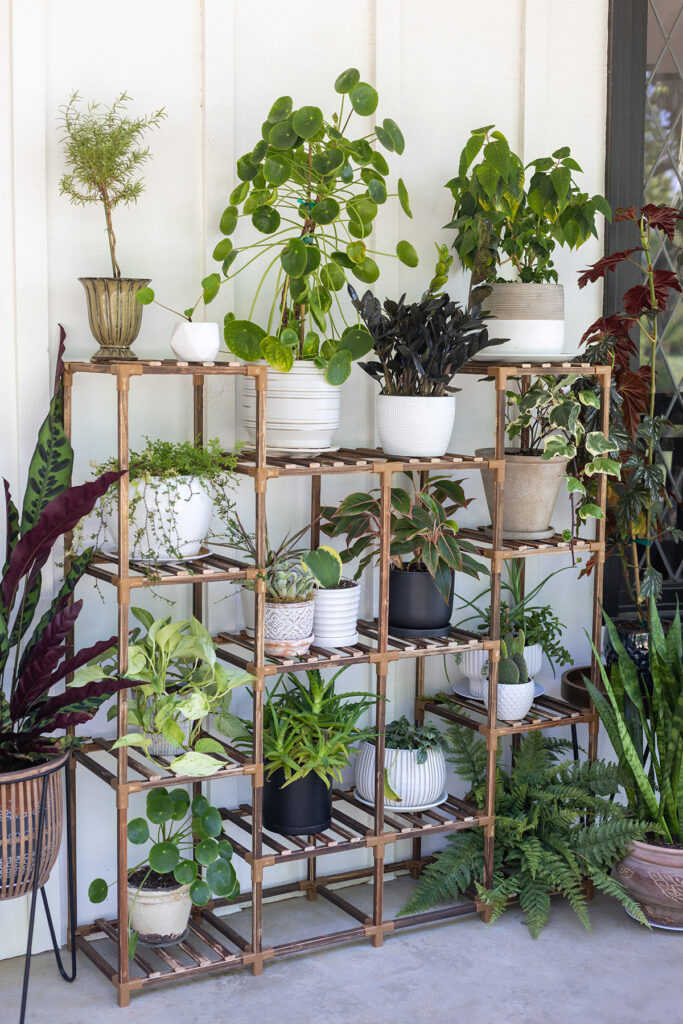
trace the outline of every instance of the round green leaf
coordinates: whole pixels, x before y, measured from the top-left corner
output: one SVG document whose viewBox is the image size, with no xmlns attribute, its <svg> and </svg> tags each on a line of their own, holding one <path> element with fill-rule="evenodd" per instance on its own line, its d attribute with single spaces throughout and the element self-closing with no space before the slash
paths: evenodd
<svg viewBox="0 0 683 1024">
<path fill-rule="evenodd" d="M 372 162 L 373 167 L 381 174 L 386 176 L 389 172 L 389 167 L 385 158 L 379 151 L 373 151 Z"/>
<path fill-rule="evenodd" d="M 331 295 L 327 289 L 321 286 L 317 286 L 313 288 L 311 295 L 311 303 L 317 307 L 322 313 L 327 313 L 332 305 Z"/>
<path fill-rule="evenodd" d="M 194 852 L 195 860 L 203 866 L 209 866 L 218 856 L 218 845 L 214 838 L 207 838 L 200 841 L 196 846 Z"/>
<path fill-rule="evenodd" d="M 311 217 L 316 223 L 325 225 L 331 223 L 339 216 L 340 210 L 339 203 L 331 197 L 327 197 L 315 204 L 311 212 Z"/>
<path fill-rule="evenodd" d="M 220 813 L 217 808 L 210 806 L 201 814 L 201 820 L 204 831 L 208 836 L 215 838 L 221 834 L 223 827 Z"/>
<path fill-rule="evenodd" d="M 361 239 L 368 236 L 372 230 L 372 222 L 363 220 L 358 214 L 353 207 L 347 208 L 349 214 L 348 229 L 350 234 L 355 237 Z"/>
<path fill-rule="evenodd" d="M 206 881 L 217 897 L 222 898 L 226 898 L 234 891 L 237 879 L 235 871 L 231 863 L 219 857 L 216 861 L 209 866 L 206 873 Z"/>
<path fill-rule="evenodd" d="M 148 859 L 151 868 L 159 874 L 165 874 L 173 871 L 180 860 L 178 848 L 174 842 L 164 841 L 153 845 L 150 850 Z"/>
<path fill-rule="evenodd" d="M 281 121 L 274 125 L 269 134 L 269 142 L 275 149 L 284 150 L 291 148 L 296 143 L 298 136 L 290 121 Z"/>
<path fill-rule="evenodd" d="M 220 222 L 220 229 L 223 235 L 230 235 L 234 230 L 236 226 L 239 212 L 236 206 L 232 205 L 226 208 L 222 215 Z"/>
<path fill-rule="evenodd" d="M 353 264 L 351 260 L 347 254 L 339 251 L 334 251 L 332 254 L 332 259 L 334 262 L 347 269 L 351 269 Z M 353 245 L 357 245 L 359 243 L 352 243 Z"/>
<path fill-rule="evenodd" d="M 412 214 L 409 203 L 409 199 L 407 190 L 403 180 L 399 177 L 397 190 L 400 204 L 406 215 L 412 218 Z"/>
<path fill-rule="evenodd" d="M 232 858 L 233 854 L 233 848 L 230 842 L 226 839 L 222 839 L 218 841 L 219 852 L 219 856 L 228 861 Z"/>
<path fill-rule="evenodd" d="M 252 163 L 256 165 L 260 164 L 263 160 L 267 153 L 268 145 L 265 140 L 260 140 L 253 149 L 250 158 Z"/>
<path fill-rule="evenodd" d="M 191 884 L 197 877 L 198 869 L 194 861 L 187 859 L 182 859 L 173 871 L 174 877 L 178 884 L 183 885 Z"/>
<path fill-rule="evenodd" d="M 248 195 L 250 186 L 248 181 L 243 181 L 233 189 L 230 195 L 230 204 L 234 205 L 242 202 L 246 197 Z"/>
<path fill-rule="evenodd" d="M 291 96 L 280 96 L 273 104 L 269 112 L 267 120 L 273 124 L 283 121 L 291 114 L 293 104 Z"/>
<path fill-rule="evenodd" d="M 396 254 L 401 262 L 410 267 L 417 267 L 419 260 L 418 255 L 414 247 L 409 242 L 402 240 L 397 243 L 396 248 Z"/>
<path fill-rule="evenodd" d="M 239 250 L 234 249 L 231 250 L 223 261 L 222 266 L 222 272 L 224 276 L 227 276 L 229 269 L 238 256 Z"/>
<path fill-rule="evenodd" d="M 356 162 L 360 165 L 365 165 L 372 162 L 374 152 L 369 143 L 364 139 L 354 141 L 351 145 L 352 154 Z"/>
<path fill-rule="evenodd" d="M 101 903 L 106 899 L 108 891 L 108 886 L 104 879 L 100 878 L 95 878 L 90 884 L 88 891 L 89 900 L 93 903 Z"/>
<path fill-rule="evenodd" d="M 164 824 L 172 818 L 174 806 L 173 802 L 166 792 L 158 791 L 152 791 L 148 794 L 146 804 L 146 810 L 147 818 L 154 824 Z"/>
<path fill-rule="evenodd" d="M 345 329 L 339 344 L 339 349 L 349 351 L 353 360 L 356 360 L 366 355 L 373 347 L 373 341 L 372 337 L 365 327 L 358 326 L 352 326 Z"/>
<path fill-rule="evenodd" d="M 223 238 L 215 247 L 212 255 L 214 260 L 221 261 L 232 251 L 233 245 L 232 241 L 227 238 Z"/>
<path fill-rule="evenodd" d="M 337 146 L 333 146 L 320 153 L 316 153 L 312 159 L 312 169 L 318 174 L 324 177 L 337 173 L 344 166 L 345 160 L 344 153 Z"/>
<path fill-rule="evenodd" d="M 279 333 L 279 340 L 281 344 L 290 347 L 294 347 L 298 346 L 299 340 L 299 336 L 296 330 L 291 327 L 286 327 Z"/>
<path fill-rule="evenodd" d="M 366 256 L 363 261 L 354 265 L 352 272 L 358 279 L 364 283 L 372 283 L 376 281 L 379 276 L 379 268 L 376 262 L 371 258 Z"/>
<path fill-rule="evenodd" d="M 345 183 L 351 182 L 353 178 L 353 169 L 350 163 L 347 160 L 342 167 L 340 173 L 341 180 Z"/>
<path fill-rule="evenodd" d="M 283 250 L 280 257 L 283 269 L 291 277 L 301 277 L 305 271 L 307 259 L 307 247 L 301 238 L 293 238 L 288 242 Z"/>
<path fill-rule="evenodd" d="M 403 154 L 405 147 L 405 143 L 403 135 L 396 122 L 389 118 L 385 118 L 383 121 L 383 129 L 391 136 L 393 143 L 393 147 L 397 154 Z"/>
<path fill-rule="evenodd" d="M 149 304 L 154 301 L 155 293 L 150 287 L 141 287 L 136 293 L 136 299 L 140 304 L 145 305 Z"/>
<path fill-rule="evenodd" d="M 368 191 L 373 201 L 378 204 L 382 204 L 386 202 L 387 196 L 387 190 L 384 182 L 376 178 L 370 180 L 368 187 Z"/>
<path fill-rule="evenodd" d="M 211 897 L 211 890 L 207 883 L 202 879 L 198 878 L 191 884 L 190 891 L 190 897 L 194 905 L 203 906 L 207 904 Z"/>
<path fill-rule="evenodd" d="M 319 335 L 313 331 L 308 331 L 305 335 L 302 350 L 302 359 L 314 359 L 318 354 L 320 346 L 320 342 Z"/>
<path fill-rule="evenodd" d="M 269 365 L 283 373 L 287 373 L 292 368 L 293 362 L 293 352 L 291 348 L 282 344 L 278 339 L 270 336 L 266 336 L 261 343 L 260 351 L 263 358 L 265 358 Z"/>
<path fill-rule="evenodd" d="M 339 386 L 347 380 L 351 372 L 351 365 L 352 361 L 350 352 L 341 348 L 332 356 L 327 365 L 325 374 L 327 382 L 334 386 Z"/>
<path fill-rule="evenodd" d="M 309 288 L 306 279 L 302 277 L 291 278 L 289 284 L 289 292 L 293 301 L 299 303 L 303 303 L 307 301 L 309 294 Z"/>
<path fill-rule="evenodd" d="M 319 267 L 321 260 L 321 256 L 319 248 L 314 244 L 306 245 L 306 254 L 307 258 L 306 262 L 305 275 L 311 274 L 314 271 Z"/>
<path fill-rule="evenodd" d="M 281 219 L 279 212 L 271 207 L 266 205 L 260 205 L 254 212 L 252 216 L 252 222 L 257 229 L 261 232 L 267 234 L 273 233 L 279 227 Z"/>
<path fill-rule="evenodd" d="M 257 174 L 259 169 L 258 165 L 251 162 L 251 154 L 246 154 L 237 160 L 237 174 L 241 181 L 246 182 L 252 180 Z"/>
<path fill-rule="evenodd" d="M 323 123 L 323 116 L 322 112 L 318 107 L 312 106 L 304 106 L 295 112 L 292 118 L 292 126 L 298 135 L 305 139 L 309 139 L 321 130 Z"/>
<path fill-rule="evenodd" d="M 265 331 L 259 326 L 248 321 L 238 320 L 233 320 L 225 322 L 224 333 L 225 342 L 230 352 L 247 361 L 255 361 L 261 357 L 260 347 L 261 341 L 265 336 Z M 193 800 L 193 813 L 195 813 L 194 802 Z"/>
<path fill-rule="evenodd" d="M 175 789 L 168 794 L 174 804 L 174 809 L 173 820 L 180 820 L 188 813 L 190 805 L 190 798 L 188 793 L 182 789 Z"/>
<path fill-rule="evenodd" d="M 192 800 L 191 806 L 192 814 L 199 817 L 210 805 L 208 799 L 202 794 L 197 794 Z M 233 321 L 236 323 L 239 321 Z"/>
<path fill-rule="evenodd" d="M 365 224 L 371 224 L 377 214 L 378 210 L 377 204 L 368 196 L 360 196 L 347 204 L 347 208 L 351 213 L 351 209 Z"/>
<path fill-rule="evenodd" d="M 290 171 L 289 164 L 285 157 L 277 153 L 268 156 L 263 165 L 263 173 L 266 181 L 276 187 L 281 185 L 288 179 Z"/>
<path fill-rule="evenodd" d="M 395 148 L 394 141 L 391 135 L 382 127 L 376 124 L 375 128 L 375 132 L 378 140 L 383 147 L 392 153 Z"/>
<path fill-rule="evenodd" d="M 142 844 L 148 841 L 150 835 L 147 821 L 141 817 L 130 820 L 127 827 L 127 833 L 129 841 L 135 844 Z"/>
<path fill-rule="evenodd" d="M 201 282 L 203 290 L 203 300 L 205 304 L 209 304 L 216 296 L 220 289 L 221 282 L 220 275 L 216 273 L 212 273 L 205 278 Z M 178 740 L 179 746 L 181 742 Z"/>
<path fill-rule="evenodd" d="M 334 85 L 335 91 L 341 94 L 349 93 L 359 82 L 360 78 L 360 72 L 355 68 L 349 68 L 340 74 L 335 81 Z"/>
<path fill-rule="evenodd" d="M 377 91 L 370 85 L 359 81 L 351 90 L 349 95 L 351 103 L 356 113 L 362 116 L 369 116 L 376 110 L 378 103 L 378 96 Z"/>
<path fill-rule="evenodd" d="M 366 256 L 366 245 L 361 241 L 357 241 L 347 245 L 346 251 L 348 258 L 354 266 L 363 262 Z M 349 269 L 353 269 L 352 265 Z"/>
<path fill-rule="evenodd" d="M 323 267 L 320 273 L 320 279 L 325 288 L 331 291 L 338 291 L 343 288 L 346 280 L 345 276 L 340 266 L 334 262 L 330 262 Z"/>
</svg>

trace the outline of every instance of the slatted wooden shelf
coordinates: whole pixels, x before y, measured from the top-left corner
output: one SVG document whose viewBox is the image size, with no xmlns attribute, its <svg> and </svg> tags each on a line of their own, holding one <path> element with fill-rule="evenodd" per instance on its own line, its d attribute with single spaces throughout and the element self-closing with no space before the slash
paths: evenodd
<svg viewBox="0 0 683 1024">
<path fill-rule="evenodd" d="M 85 361 L 65 361 L 65 370 L 66 374 L 82 373 L 118 376 L 122 371 L 131 376 L 148 375 L 229 375 L 246 376 L 249 372 L 248 366 L 237 361 L 220 360 L 203 362 L 188 362 L 169 359 L 159 360 L 138 359 L 124 362 L 112 361 L 101 362 Z"/>
<path fill-rule="evenodd" d="M 485 527 L 473 528 L 461 527 L 458 532 L 458 537 L 472 541 L 477 547 L 479 556 L 492 559 L 497 555 L 504 559 L 566 553 L 568 554 L 600 551 L 601 544 L 597 541 L 580 537 L 572 542 L 565 540 L 561 534 L 557 533 L 550 537 L 539 540 L 519 540 L 511 538 L 503 539 L 501 549 L 496 553 L 493 546 L 490 528 Z"/>
<path fill-rule="evenodd" d="M 449 453 L 441 457 L 424 459 L 398 456 L 389 456 L 380 448 L 341 448 L 336 451 L 310 455 L 293 457 L 267 452 L 268 475 L 274 477 L 286 476 L 343 475 L 375 472 L 376 468 L 388 464 L 396 467 L 395 472 L 427 471 L 432 472 L 447 472 L 487 468 L 491 462 L 481 457 Z M 256 475 L 256 452 L 245 448 L 239 455 L 237 471 L 248 476 Z"/>
<path fill-rule="evenodd" d="M 578 724 L 596 722 L 596 713 L 568 702 L 563 699 L 546 695 L 536 697 L 526 716 L 518 721 L 510 722 L 498 720 L 494 730 L 498 736 L 512 735 L 551 728 L 574 726 Z M 429 712 L 449 721 L 465 725 L 484 734 L 494 731 L 489 728 L 486 709 L 481 701 L 456 695 L 451 695 L 447 698 L 426 698 L 420 702 L 425 712 Z M 466 715 L 477 714 L 483 721 L 474 720 Z"/>
<path fill-rule="evenodd" d="M 510 377 L 521 376 L 555 375 L 560 376 L 572 373 L 580 373 L 587 376 L 603 376 L 609 372 L 609 368 L 604 366 L 596 366 L 586 362 L 569 361 L 557 361 L 535 362 L 521 361 L 515 364 L 507 363 L 502 364 L 492 360 L 473 360 L 465 364 L 458 372 L 471 375 L 486 375 L 501 371 Z"/>
<path fill-rule="evenodd" d="M 186 583 L 230 581 L 229 582 L 256 578 L 256 570 L 242 561 L 224 556 L 209 550 L 204 557 L 195 559 L 166 561 L 155 566 L 132 558 L 128 564 L 128 574 L 125 578 L 126 585 L 132 589 Z M 117 555 L 97 551 L 87 573 L 98 580 L 117 586 L 121 581 Z"/>
</svg>

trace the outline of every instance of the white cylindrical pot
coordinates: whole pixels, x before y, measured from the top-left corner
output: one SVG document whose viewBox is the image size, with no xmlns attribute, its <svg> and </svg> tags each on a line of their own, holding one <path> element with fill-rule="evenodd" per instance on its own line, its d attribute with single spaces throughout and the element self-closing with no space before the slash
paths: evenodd
<svg viewBox="0 0 683 1024">
<path fill-rule="evenodd" d="M 213 501 L 205 484 L 197 477 L 178 477 L 169 482 L 165 480 L 133 481 L 130 489 L 131 505 L 129 539 L 131 558 L 162 561 L 194 556 L 198 554 L 208 532 L 213 511 Z M 114 546 L 118 548 L 118 532 L 117 508 L 106 517 L 107 532 Z"/>
<path fill-rule="evenodd" d="M 434 397 L 379 395 L 376 402 L 376 418 L 380 444 L 384 452 L 389 455 L 403 455 L 409 457 L 440 457 L 448 450 L 455 417 L 456 399 L 454 395 Z"/>
<path fill-rule="evenodd" d="M 530 679 L 533 679 L 540 672 L 542 664 L 543 650 L 539 642 L 534 644 L 525 646 L 523 652 L 523 657 L 525 661 Z"/>
<path fill-rule="evenodd" d="M 417 751 L 386 748 L 384 761 L 388 774 L 389 785 L 401 799 L 397 801 L 385 798 L 384 807 L 393 809 L 410 808 L 415 810 L 435 804 L 442 796 L 446 787 L 446 764 L 444 752 L 440 749 L 428 750 L 426 760 L 422 765 L 417 763 Z M 365 741 L 361 746 L 355 762 L 355 777 L 358 794 L 364 800 L 374 803 L 375 781 L 375 744 Z"/>
<path fill-rule="evenodd" d="M 309 361 L 296 359 L 291 370 L 285 373 L 269 367 L 266 407 L 266 443 L 268 447 L 286 452 L 321 452 L 332 448 L 335 433 L 339 425 L 341 400 L 340 388 L 329 384 L 325 378 L 325 373 Z M 243 425 L 248 441 L 253 445 L 256 441 L 256 395 L 253 377 L 242 377 L 242 405 Z"/>
<path fill-rule="evenodd" d="M 535 691 L 535 685 L 532 678 L 527 683 L 513 684 L 497 683 L 497 716 L 500 721 L 519 721 L 527 714 L 533 702 Z M 484 705 L 488 710 L 488 685 L 483 689 L 483 697 Z"/>
<path fill-rule="evenodd" d="M 137 931 L 139 935 L 139 942 L 146 945 L 155 946 L 171 945 L 182 940 L 187 928 L 192 905 L 190 897 L 190 885 L 183 885 L 170 889 L 142 889 L 138 892 L 137 887 L 129 883 L 127 893 L 131 931 Z"/>
<path fill-rule="evenodd" d="M 541 360 L 562 355 L 564 348 L 564 287 L 558 284 L 502 283 L 491 284 L 491 293 L 482 303 L 483 310 L 492 316 L 487 325 L 491 338 L 507 338 L 502 344 L 482 350 L 472 358 L 476 361 L 510 361 L 516 358 L 531 360 L 536 359 Z"/>
<path fill-rule="evenodd" d="M 488 675 L 488 652 L 484 650 L 463 651 L 460 657 L 460 668 L 468 680 L 470 694 L 476 698 L 481 699 L 484 685 L 487 685 Z"/>
<path fill-rule="evenodd" d="M 513 449 L 505 449 L 505 473 L 502 517 L 503 525 L 503 538 L 526 539 L 546 539 L 554 535 L 555 529 L 550 523 L 562 483 L 565 477 L 568 458 L 560 455 L 546 461 L 539 455 L 522 455 Z M 494 471 L 485 467 L 481 472 L 489 513 L 493 522 L 494 486 Z M 494 448 L 479 448 L 475 454 L 486 459 L 494 458 Z"/>
<path fill-rule="evenodd" d="M 264 633 L 266 654 L 283 657 L 290 657 L 306 654 L 313 640 L 314 601 L 312 600 L 297 602 L 265 602 L 265 624 Z"/>
<path fill-rule="evenodd" d="M 255 591 L 246 587 L 240 587 L 241 608 L 245 629 L 249 634 L 253 635 L 255 624 Z"/>
<path fill-rule="evenodd" d="M 170 341 L 171 348 L 179 361 L 198 362 L 214 361 L 219 352 L 220 340 L 218 324 L 212 323 L 182 321 L 174 326 Z"/>
<path fill-rule="evenodd" d="M 316 644 L 323 647 L 345 647 L 354 645 L 358 641 L 357 624 L 360 600 L 360 584 L 356 582 L 351 586 L 338 589 L 317 589 L 315 593 L 313 630 Z"/>
</svg>

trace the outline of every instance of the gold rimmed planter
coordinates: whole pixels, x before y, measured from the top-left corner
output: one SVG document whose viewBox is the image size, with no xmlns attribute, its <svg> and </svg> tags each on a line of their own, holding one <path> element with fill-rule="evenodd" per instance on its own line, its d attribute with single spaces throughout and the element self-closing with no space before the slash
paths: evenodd
<svg viewBox="0 0 683 1024">
<path fill-rule="evenodd" d="M 79 279 L 86 292 L 89 324 L 93 336 L 100 346 L 97 352 L 91 357 L 93 361 L 132 361 L 138 358 L 130 349 L 140 330 L 143 308 L 136 300 L 137 291 L 151 283 L 149 279 L 84 277 Z"/>
</svg>

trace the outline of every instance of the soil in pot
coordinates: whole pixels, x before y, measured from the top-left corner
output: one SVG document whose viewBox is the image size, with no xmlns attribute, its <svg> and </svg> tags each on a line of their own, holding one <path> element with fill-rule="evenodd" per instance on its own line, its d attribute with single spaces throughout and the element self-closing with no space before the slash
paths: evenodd
<svg viewBox="0 0 683 1024">
<path fill-rule="evenodd" d="M 264 780 L 263 805 L 264 828 L 275 833 L 285 835 L 311 835 L 325 830 L 331 824 L 332 790 L 316 773 L 312 772 L 286 786 L 284 772 L 278 768 L 270 777 Z"/>
<path fill-rule="evenodd" d="M 453 572 L 448 570 L 450 578 L 450 593 L 448 603 L 444 600 L 431 576 L 424 566 L 401 570 L 392 567 L 390 571 L 389 586 L 389 632 L 393 635 L 401 637 L 438 637 L 449 633 L 453 604 Z"/>
</svg>

